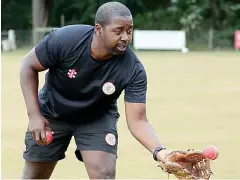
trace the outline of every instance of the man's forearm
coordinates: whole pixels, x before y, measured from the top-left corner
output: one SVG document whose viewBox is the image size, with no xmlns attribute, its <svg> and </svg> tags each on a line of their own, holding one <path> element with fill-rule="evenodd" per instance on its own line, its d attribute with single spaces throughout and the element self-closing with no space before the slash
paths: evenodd
<svg viewBox="0 0 240 180">
<path fill-rule="evenodd" d="M 39 82 L 38 77 L 38 72 L 37 72 L 30 68 L 24 68 L 22 64 L 20 72 L 20 83 L 23 95 L 27 109 L 27 112 L 29 116 L 33 115 L 34 114 L 40 113 L 39 110 L 38 97 L 37 99 L 38 85 Z"/>
<path fill-rule="evenodd" d="M 128 127 L 133 136 L 146 148 L 152 153 L 153 153 L 156 147 L 162 146 L 157 136 L 157 135 L 154 130 L 150 123 L 146 120 L 145 121 L 141 120 L 137 120 L 139 121 L 132 121 L 128 123 Z"/>
</svg>

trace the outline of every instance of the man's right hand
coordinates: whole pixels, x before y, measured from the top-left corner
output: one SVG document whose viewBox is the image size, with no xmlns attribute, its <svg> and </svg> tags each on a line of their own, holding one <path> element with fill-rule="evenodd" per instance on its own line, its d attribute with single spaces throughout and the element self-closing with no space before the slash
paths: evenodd
<svg viewBox="0 0 240 180">
<path fill-rule="evenodd" d="M 46 137 L 46 130 L 51 131 L 51 129 L 49 127 L 49 123 L 47 119 L 40 114 L 38 115 L 34 115 L 29 117 L 29 124 L 28 129 L 32 137 L 37 143 L 38 144 L 43 146 L 48 144 Z"/>
</svg>

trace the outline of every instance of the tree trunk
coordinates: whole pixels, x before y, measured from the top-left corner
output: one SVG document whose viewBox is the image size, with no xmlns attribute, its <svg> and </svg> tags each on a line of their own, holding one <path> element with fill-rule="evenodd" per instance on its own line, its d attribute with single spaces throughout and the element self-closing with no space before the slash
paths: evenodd
<svg viewBox="0 0 240 180">
<path fill-rule="evenodd" d="M 35 45 L 39 40 L 42 36 L 37 32 L 36 33 L 36 28 L 45 27 L 47 26 L 48 22 L 49 13 L 52 1 L 53 0 L 32 0 L 32 19 L 33 37 L 33 44 Z"/>
</svg>

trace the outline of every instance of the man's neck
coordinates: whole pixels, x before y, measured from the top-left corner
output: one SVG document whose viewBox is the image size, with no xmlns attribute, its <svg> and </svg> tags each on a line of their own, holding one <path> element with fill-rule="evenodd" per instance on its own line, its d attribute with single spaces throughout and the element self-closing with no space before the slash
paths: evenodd
<svg viewBox="0 0 240 180">
<path fill-rule="evenodd" d="M 108 51 L 104 48 L 102 47 L 104 47 L 102 43 L 99 41 L 98 36 L 97 38 L 95 34 L 94 34 L 92 39 L 91 46 L 91 56 L 95 59 L 101 61 L 107 60 L 108 59 L 112 57 L 112 55 L 107 52 Z"/>
</svg>

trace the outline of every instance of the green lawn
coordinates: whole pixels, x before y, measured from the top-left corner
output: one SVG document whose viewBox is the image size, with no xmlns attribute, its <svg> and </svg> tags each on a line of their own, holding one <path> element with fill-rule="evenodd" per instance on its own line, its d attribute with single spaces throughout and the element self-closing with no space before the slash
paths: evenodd
<svg viewBox="0 0 240 180">
<path fill-rule="evenodd" d="M 202 149 L 209 145 L 214 145 L 219 148 L 220 154 L 217 160 L 212 162 L 212 167 L 214 174 L 213 179 L 236 179 L 240 177 L 239 169 L 240 151 L 240 60 L 240 54 L 232 52 L 191 52 L 187 54 L 183 54 L 176 52 L 137 52 L 145 67 L 147 72 L 148 78 L 147 112 L 149 120 L 154 127 L 162 142 L 164 144 L 171 149 L 186 149 L 191 148 L 198 149 Z M 27 51 L 20 51 L 2 54 L 2 179 L 19 178 L 22 172 L 23 165 L 24 161 L 22 157 L 22 153 L 24 148 L 24 135 L 28 121 L 24 103 L 19 84 L 19 63 Z M 129 179 L 140 178 L 152 179 L 150 178 L 167 179 L 167 174 L 163 173 L 160 168 L 157 168 L 157 163 L 153 161 L 151 154 L 140 145 L 131 135 L 126 127 L 123 98 L 122 95 L 119 101 L 119 108 L 121 115 L 119 122 L 119 157 L 117 163 L 117 178 L 125 178 Z M 68 149 L 66 159 L 60 162 L 57 166 L 52 176 L 53 179 L 59 178 L 63 179 L 70 178 L 79 179 L 88 178 L 83 164 L 77 161 L 74 154 L 75 145 L 73 140 Z M 41 84 L 43 83 L 44 73 L 41 73 Z"/>
</svg>

